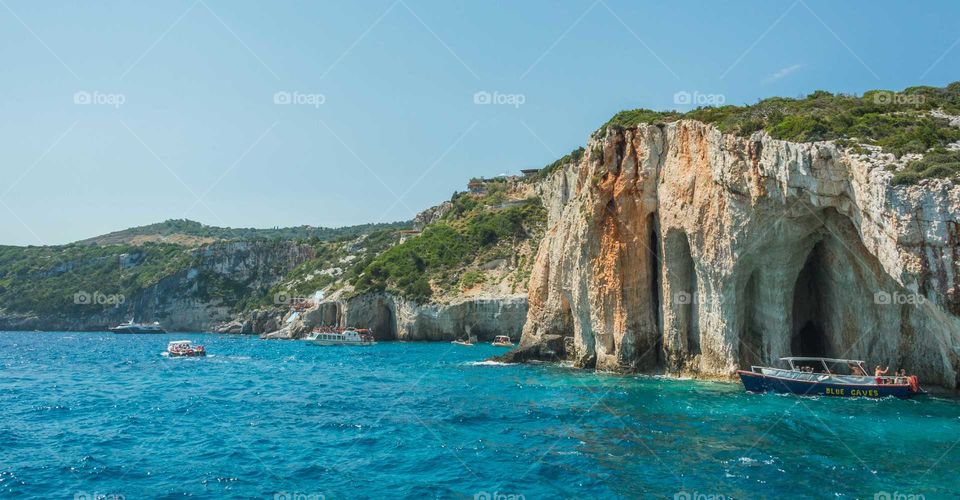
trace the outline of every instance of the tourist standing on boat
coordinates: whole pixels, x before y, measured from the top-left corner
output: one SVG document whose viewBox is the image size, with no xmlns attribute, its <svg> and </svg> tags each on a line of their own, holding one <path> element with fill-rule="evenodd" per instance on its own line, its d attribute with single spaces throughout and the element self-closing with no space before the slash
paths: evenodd
<svg viewBox="0 0 960 500">
<path fill-rule="evenodd" d="M 889 366 L 881 370 L 879 363 L 875 369 L 875 375 L 877 384 L 883 384 L 883 376 L 889 372 Z"/>
</svg>

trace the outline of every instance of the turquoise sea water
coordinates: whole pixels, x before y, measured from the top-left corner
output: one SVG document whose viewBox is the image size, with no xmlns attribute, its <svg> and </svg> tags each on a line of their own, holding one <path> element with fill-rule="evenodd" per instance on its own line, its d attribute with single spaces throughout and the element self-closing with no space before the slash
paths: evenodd
<svg viewBox="0 0 960 500">
<path fill-rule="evenodd" d="M 132 336 L 91 333 L 0 333 L 0 498 L 84 498 L 95 494 L 115 498 L 231 497 L 256 498 L 473 498 L 486 492 L 500 499 L 557 497 L 598 498 L 674 497 L 683 491 L 693 498 L 819 497 L 870 498 L 881 492 L 953 498 L 960 489 L 960 405 L 954 400 L 927 397 L 911 401 L 818 399 L 744 394 L 739 385 L 597 374 L 550 366 L 494 366 L 475 363 L 503 350 L 487 346 L 462 347 L 444 343 L 383 343 L 370 347 L 320 347 L 293 341 L 266 341 L 250 337 L 191 334 Z M 212 356 L 205 359 L 168 359 L 159 355 L 176 336 L 204 343 Z"/>
</svg>

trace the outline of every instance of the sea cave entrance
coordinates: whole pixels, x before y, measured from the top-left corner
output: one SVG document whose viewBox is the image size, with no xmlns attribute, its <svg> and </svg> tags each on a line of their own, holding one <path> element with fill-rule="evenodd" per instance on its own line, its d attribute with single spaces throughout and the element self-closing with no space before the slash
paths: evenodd
<svg viewBox="0 0 960 500">
<path fill-rule="evenodd" d="M 377 340 L 397 340 L 397 327 L 394 315 L 388 304 L 382 303 L 377 306 L 376 322 L 374 326 L 374 335 Z"/>
<path fill-rule="evenodd" d="M 795 356 L 830 357 L 835 355 L 825 319 L 829 308 L 824 302 L 826 298 L 834 295 L 830 289 L 831 283 L 829 276 L 830 271 L 824 247 L 825 243 L 822 239 L 811 250 L 796 280 L 794 288 L 792 314 L 792 332 L 790 342 L 791 353 Z"/>
<path fill-rule="evenodd" d="M 652 333 L 656 343 L 653 361 L 658 365 L 662 365 L 663 345 L 663 323 L 661 289 L 662 291 L 661 274 L 661 264 L 662 260 L 660 244 L 660 228 L 656 211 L 647 216 L 647 227 L 649 228 L 648 245 L 647 249 L 649 266 L 648 271 L 650 278 L 650 307 L 653 314 L 653 319 L 656 330 Z"/>
</svg>

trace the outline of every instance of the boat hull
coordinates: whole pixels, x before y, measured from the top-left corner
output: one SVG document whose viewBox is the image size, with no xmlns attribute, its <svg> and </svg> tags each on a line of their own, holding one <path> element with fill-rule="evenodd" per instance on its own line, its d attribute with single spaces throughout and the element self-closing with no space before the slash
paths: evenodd
<svg viewBox="0 0 960 500">
<path fill-rule="evenodd" d="M 333 341 L 313 340 L 309 340 L 309 342 L 315 345 L 324 346 L 366 346 L 375 345 L 377 342 L 351 342 Z"/>
<path fill-rule="evenodd" d="M 846 384 L 788 379 L 766 375 L 750 371 L 738 370 L 737 372 L 746 390 L 755 393 L 766 392 L 787 393 L 808 396 L 855 397 L 881 398 L 885 397 L 910 398 L 918 394 L 908 385 L 884 384 Z"/>
<path fill-rule="evenodd" d="M 148 329 L 133 327 L 117 327 L 110 330 L 110 331 L 117 334 L 162 334 L 166 333 L 163 329 Z"/>
</svg>

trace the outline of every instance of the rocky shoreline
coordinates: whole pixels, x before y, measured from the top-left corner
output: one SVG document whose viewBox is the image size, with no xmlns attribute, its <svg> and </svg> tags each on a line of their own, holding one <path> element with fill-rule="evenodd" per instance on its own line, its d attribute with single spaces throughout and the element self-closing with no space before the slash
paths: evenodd
<svg viewBox="0 0 960 500">
<path fill-rule="evenodd" d="M 474 336 L 482 341 L 491 340 L 498 335 L 506 335 L 518 342 L 527 312 L 526 296 L 520 295 L 501 297 L 479 297 L 463 298 L 446 303 L 419 304 L 390 294 L 368 294 L 341 300 L 329 300 L 310 305 L 298 311 L 292 308 L 278 308 L 255 311 L 240 319 L 218 325 L 213 331 L 220 333 L 256 334 L 269 339 L 299 339 L 319 326 L 356 327 L 371 328 L 377 340 L 432 341 L 448 341 Z"/>
</svg>

